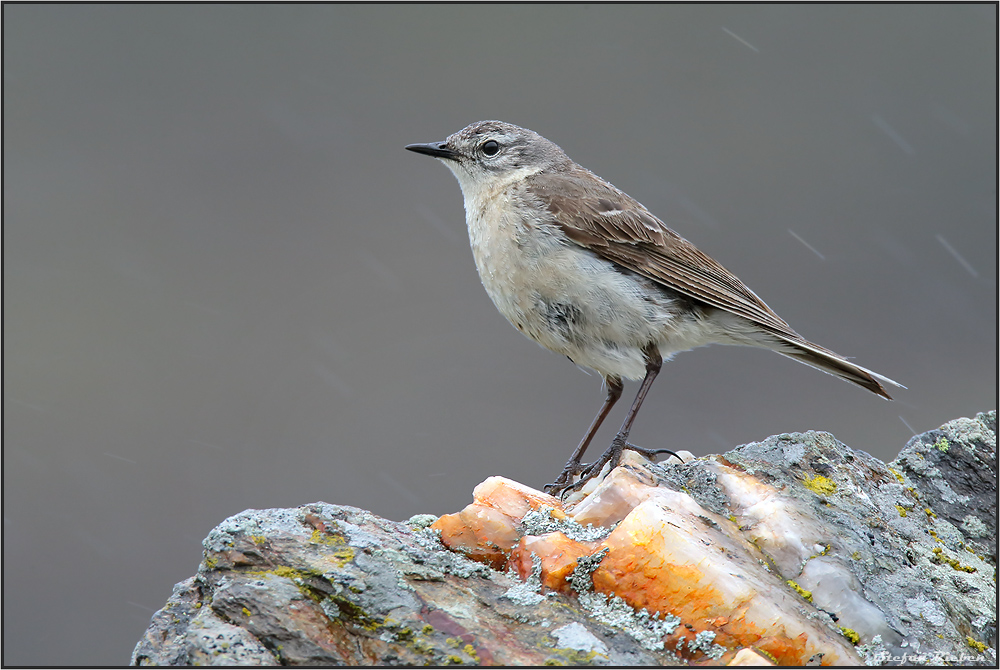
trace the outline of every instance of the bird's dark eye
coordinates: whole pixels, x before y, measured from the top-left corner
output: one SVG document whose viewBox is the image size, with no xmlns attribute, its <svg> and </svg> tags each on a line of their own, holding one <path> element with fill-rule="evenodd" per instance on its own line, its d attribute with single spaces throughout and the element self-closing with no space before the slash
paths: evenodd
<svg viewBox="0 0 1000 670">
<path fill-rule="evenodd" d="M 500 146 L 498 142 L 494 140 L 487 140 L 481 147 L 482 152 L 487 156 L 495 156 L 500 150 Z"/>
</svg>

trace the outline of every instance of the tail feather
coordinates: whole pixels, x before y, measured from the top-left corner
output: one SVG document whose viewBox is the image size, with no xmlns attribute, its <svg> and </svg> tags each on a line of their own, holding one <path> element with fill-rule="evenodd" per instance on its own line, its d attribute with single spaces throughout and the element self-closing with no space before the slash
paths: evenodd
<svg viewBox="0 0 1000 670">
<path fill-rule="evenodd" d="M 907 388 L 900 383 L 853 363 L 833 352 L 803 339 L 793 339 L 778 334 L 782 344 L 774 348 L 776 352 L 822 371 L 858 385 L 888 400 L 892 399 L 884 387 L 882 382 L 902 388 Z"/>
</svg>

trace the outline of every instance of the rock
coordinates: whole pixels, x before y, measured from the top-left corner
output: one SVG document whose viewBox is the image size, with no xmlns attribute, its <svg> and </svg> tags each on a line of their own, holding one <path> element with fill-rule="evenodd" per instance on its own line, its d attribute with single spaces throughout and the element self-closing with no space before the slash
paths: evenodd
<svg viewBox="0 0 1000 670">
<path fill-rule="evenodd" d="M 132 664 L 217 665 L 383 664 L 766 665 L 996 664 L 996 412 L 989 412 L 913 438 L 890 465 L 818 432 L 779 435 L 716 456 L 654 464 L 629 451 L 619 467 L 566 503 L 516 482 L 493 476 L 474 489 L 474 502 L 457 514 L 392 522 L 355 508 L 318 503 L 288 510 L 249 510 L 223 521 L 204 541 L 205 557 L 195 576 L 179 584 L 134 650 Z"/>
</svg>

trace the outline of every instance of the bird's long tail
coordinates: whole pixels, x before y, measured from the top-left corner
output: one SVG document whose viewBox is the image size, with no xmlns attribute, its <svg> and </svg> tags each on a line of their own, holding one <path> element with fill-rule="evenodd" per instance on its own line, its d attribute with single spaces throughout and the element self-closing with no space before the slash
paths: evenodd
<svg viewBox="0 0 1000 670">
<path fill-rule="evenodd" d="M 884 387 L 883 383 L 905 388 L 902 384 L 851 362 L 836 353 L 803 339 L 795 339 L 776 334 L 780 344 L 772 348 L 776 352 L 815 368 L 860 386 L 888 400 L 892 399 Z"/>
</svg>

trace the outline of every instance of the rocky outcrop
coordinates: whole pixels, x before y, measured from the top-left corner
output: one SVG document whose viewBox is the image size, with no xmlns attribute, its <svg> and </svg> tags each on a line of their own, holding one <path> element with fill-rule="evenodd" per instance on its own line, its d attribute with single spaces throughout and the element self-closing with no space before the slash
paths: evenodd
<svg viewBox="0 0 1000 670">
<path fill-rule="evenodd" d="M 132 664 L 519 664 L 712 665 L 996 664 L 996 412 L 956 421 L 914 438 L 889 465 L 818 432 L 779 435 L 719 455 L 655 464 L 633 456 L 566 502 L 502 478 L 490 478 L 476 488 L 472 505 L 455 514 L 393 522 L 355 508 L 317 503 L 295 509 L 249 510 L 223 521 L 204 541 L 205 557 L 195 576 L 179 584 L 134 650 Z"/>
</svg>

